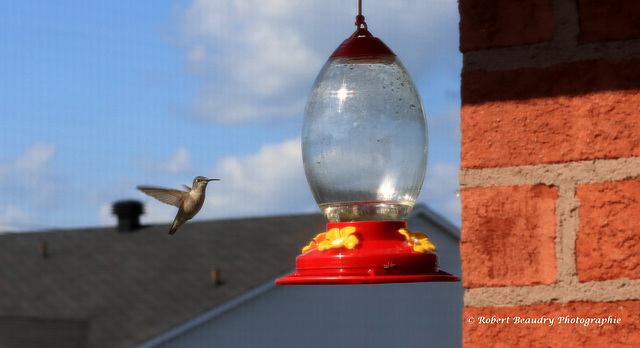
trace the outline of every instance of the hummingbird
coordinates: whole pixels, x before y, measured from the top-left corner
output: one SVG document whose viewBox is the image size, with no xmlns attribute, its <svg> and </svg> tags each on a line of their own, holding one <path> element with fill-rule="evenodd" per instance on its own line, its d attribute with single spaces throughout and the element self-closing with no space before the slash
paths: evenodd
<svg viewBox="0 0 640 348">
<path fill-rule="evenodd" d="M 205 198 L 205 193 L 207 185 L 210 181 L 218 181 L 221 179 L 211 179 L 201 176 L 197 176 L 193 181 L 192 187 L 182 185 L 187 191 L 149 186 L 137 186 L 137 188 L 146 194 L 164 203 L 178 207 L 178 211 L 168 235 L 173 235 L 182 224 L 191 219 L 199 212 L 203 205 Z"/>
</svg>

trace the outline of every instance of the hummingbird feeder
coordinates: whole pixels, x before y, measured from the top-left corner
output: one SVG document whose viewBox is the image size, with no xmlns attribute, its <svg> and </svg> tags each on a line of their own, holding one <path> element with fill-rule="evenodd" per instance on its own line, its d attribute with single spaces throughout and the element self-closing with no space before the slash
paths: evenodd
<svg viewBox="0 0 640 348">
<path fill-rule="evenodd" d="M 296 272 L 277 280 L 275 284 L 345 284 L 456 281 L 460 278 L 439 270 L 435 248 L 424 233 L 407 231 L 406 218 L 412 209 L 419 194 L 426 172 L 428 145 L 426 120 L 421 100 L 415 85 L 407 70 L 398 58 L 384 43 L 369 32 L 362 13 L 362 1 L 359 0 L 359 13 L 356 18 L 357 30 L 335 50 L 317 76 L 307 103 L 302 132 L 302 151 L 304 168 L 308 183 L 319 207 L 328 221 L 327 231 L 319 234 L 305 247 L 296 259 Z"/>
</svg>

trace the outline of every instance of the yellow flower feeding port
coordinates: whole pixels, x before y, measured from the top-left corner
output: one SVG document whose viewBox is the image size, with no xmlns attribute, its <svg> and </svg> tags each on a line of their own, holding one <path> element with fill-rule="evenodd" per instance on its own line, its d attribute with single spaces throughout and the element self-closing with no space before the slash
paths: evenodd
<svg viewBox="0 0 640 348">
<path fill-rule="evenodd" d="M 359 242 L 358 238 L 354 235 L 355 229 L 352 225 L 341 229 L 335 227 L 327 232 L 320 233 L 316 236 L 309 245 L 303 248 L 302 252 L 304 253 L 317 247 L 321 251 L 333 248 L 339 248 L 343 247 L 349 249 L 353 249 Z"/>
</svg>

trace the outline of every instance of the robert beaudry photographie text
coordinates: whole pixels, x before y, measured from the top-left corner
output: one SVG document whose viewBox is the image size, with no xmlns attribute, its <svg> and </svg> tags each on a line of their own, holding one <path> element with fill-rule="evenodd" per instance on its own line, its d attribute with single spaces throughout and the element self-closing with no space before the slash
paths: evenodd
<svg viewBox="0 0 640 348">
<path fill-rule="evenodd" d="M 535 317 L 530 317 L 512 316 L 502 317 L 493 315 L 495 316 L 471 316 L 467 317 L 467 324 L 474 324 L 496 325 L 507 324 L 522 324 L 545 325 L 551 326 L 556 325 L 578 325 L 589 326 L 593 325 L 597 326 L 610 325 L 615 325 L 620 324 L 622 319 L 616 316 L 600 317 L 589 317 L 569 316 L 549 317 L 545 316 Z"/>
</svg>

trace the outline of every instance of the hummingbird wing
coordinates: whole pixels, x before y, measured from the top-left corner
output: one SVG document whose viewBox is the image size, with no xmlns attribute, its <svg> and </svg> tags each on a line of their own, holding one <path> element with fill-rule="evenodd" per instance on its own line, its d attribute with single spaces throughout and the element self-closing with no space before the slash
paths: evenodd
<svg viewBox="0 0 640 348">
<path fill-rule="evenodd" d="M 164 203 L 178 207 L 180 207 L 180 204 L 188 193 L 183 191 L 172 189 L 161 188 L 157 187 L 143 186 L 137 186 L 137 188 L 146 194 Z"/>
<path fill-rule="evenodd" d="M 184 184 L 182 185 L 185 190 L 187 191 L 191 191 L 191 187 L 188 186 Z"/>
</svg>

